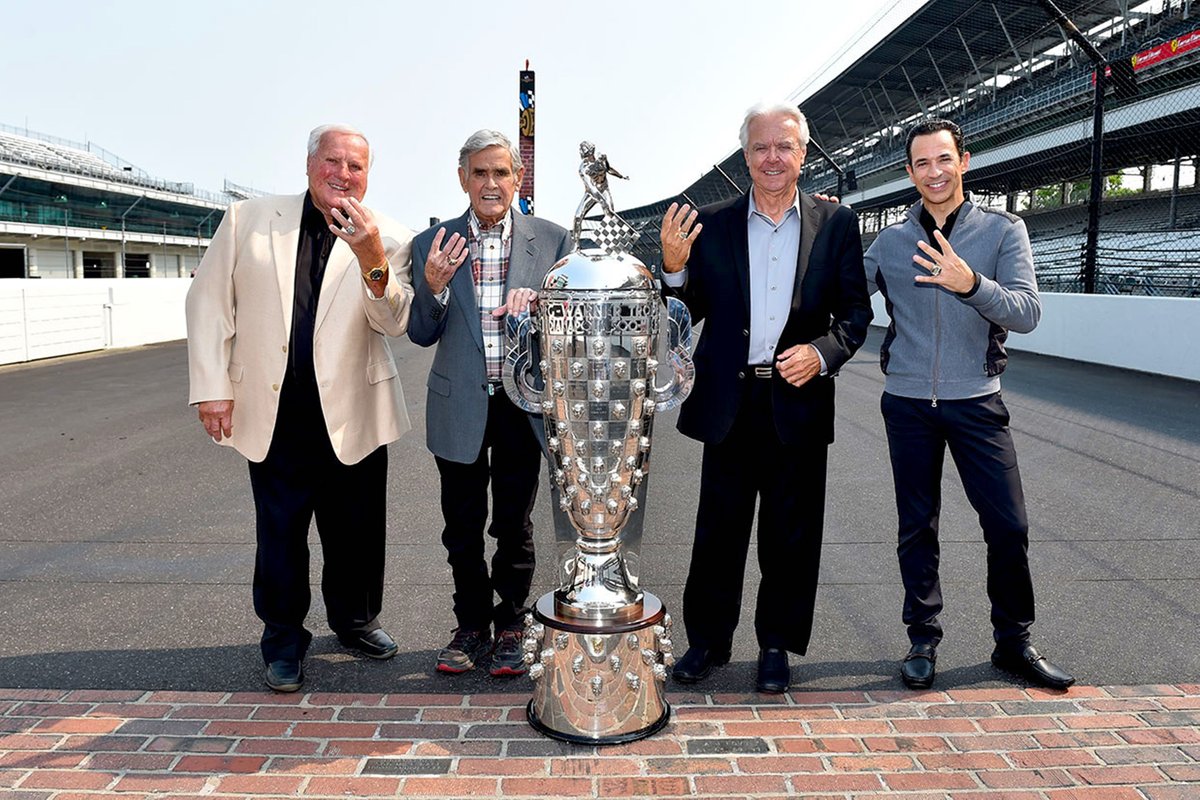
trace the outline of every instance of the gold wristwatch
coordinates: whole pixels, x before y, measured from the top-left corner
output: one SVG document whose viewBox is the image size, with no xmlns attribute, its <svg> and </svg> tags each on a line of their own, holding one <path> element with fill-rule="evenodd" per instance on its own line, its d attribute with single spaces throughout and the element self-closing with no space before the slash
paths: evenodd
<svg viewBox="0 0 1200 800">
<path fill-rule="evenodd" d="M 387 262 L 382 266 L 373 268 L 362 272 L 362 276 L 369 281 L 376 282 L 382 280 L 388 267 Z"/>
</svg>

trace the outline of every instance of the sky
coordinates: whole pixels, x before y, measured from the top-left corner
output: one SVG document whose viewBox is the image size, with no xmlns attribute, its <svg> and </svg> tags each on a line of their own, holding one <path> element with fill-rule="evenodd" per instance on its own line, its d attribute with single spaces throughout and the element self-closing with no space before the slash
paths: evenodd
<svg viewBox="0 0 1200 800">
<path fill-rule="evenodd" d="M 737 148 L 737 131 L 747 107 L 762 100 L 803 99 L 795 90 L 850 57 L 921 5 L 921 0 L 798 0 L 666 3 L 619 0 L 593 4 L 534 0 L 500 5 L 464 0 L 438 3 L 211 0 L 201 3 L 51 0 L 6 7 L 0 123 L 105 148 L 154 176 L 219 191 L 225 179 L 272 193 L 302 192 L 307 132 L 319 124 L 338 121 L 365 131 L 376 154 L 365 203 L 419 231 L 433 218 L 457 217 L 468 205 L 456 176 L 458 148 L 473 130 L 492 127 L 517 140 L 518 74 L 527 58 L 536 74 L 536 214 L 568 226 L 583 191 L 576 172 L 579 141 L 589 139 L 629 181 L 610 181 L 617 208 L 633 207 L 676 194 Z"/>
</svg>

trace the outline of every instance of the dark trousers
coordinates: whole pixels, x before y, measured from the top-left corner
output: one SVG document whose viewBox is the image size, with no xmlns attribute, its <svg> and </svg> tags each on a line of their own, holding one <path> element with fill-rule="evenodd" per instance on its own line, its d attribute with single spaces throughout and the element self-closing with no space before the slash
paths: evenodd
<svg viewBox="0 0 1200 800">
<path fill-rule="evenodd" d="M 302 659 L 313 635 L 303 627 L 311 601 L 308 538 L 309 527 L 315 515 L 324 560 L 321 587 L 330 628 L 341 636 L 354 636 L 377 628 L 383 593 L 387 448 L 382 446 L 355 465 L 343 465 L 336 457 L 319 414 L 319 403 L 315 409 L 286 380 L 279 417 L 266 460 L 248 464 L 256 511 L 257 551 L 253 584 L 254 608 L 264 625 L 261 646 L 264 660 Z"/>
<path fill-rule="evenodd" d="M 543 457 L 528 415 L 513 404 L 499 387 L 488 403 L 488 417 L 480 455 L 469 465 L 434 457 L 441 477 L 441 505 L 445 526 L 442 536 L 454 582 L 454 613 L 460 629 L 479 631 L 495 625 L 496 631 L 519 624 L 524 615 L 535 566 L 532 514 Z M 485 532 L 497 542 L 490 573 L 485 558 Z M 487 525 L 489 483 L 492 503 L 491 524 Z M 500 600 L 493 604 L 493 594 Z"/>
<path fill-rule="evenodd" d="M 810 639 L 818 578 L 825 499 L 827 446 L 824 442 L 784 445 L 774 428 L 770 380 L 750 379 L 735 424 L 722 442 L 704 445 L 695 537 L 683 601 L 683 611 L 689 646 L 728 651 L 739 620 L 745 568 L 757 498 L 759 502 L 757 555 L 762 576 L 757 595 L 755 630 L 760 647 L 776 647 L 804 655 Z"/>
<path fill-rule="evenodd" d="M 944 453 L 948 446 L 969 501 L 977 513 L 987 547 L 987 590 L 991 605 L 991 618 L 995 641 L 1006 646 L 1024 645 L 1034 618 L 1034 597 L 1028 561 L 1028 525 L 1017 459 L 1009 427 L 1009 414 L 999 394 L 961 400 L 940 400 L 935 408 L 928 399 L 903 398 L 884 392 L 881 403 L 889 445 L 899 520 L 898 559 L 905 591 L 903 614 L 911 642 L 937 644 L 943 635 L 938 616 L 943 606 L 938 569 L 940 553 L 938 535 Z"/>
</svg>

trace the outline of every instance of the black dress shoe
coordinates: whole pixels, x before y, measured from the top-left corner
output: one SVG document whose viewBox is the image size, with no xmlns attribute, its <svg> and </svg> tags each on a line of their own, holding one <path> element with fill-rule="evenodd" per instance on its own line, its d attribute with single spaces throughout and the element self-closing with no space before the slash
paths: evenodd
<svg viewBox="0 0 1200 800">
<path fill-rule="evenodd" d="M 762 648 L 758 658 L 757 690 L 762 693 L 779 694 L 786 692 L 790 685 L 790 667 L 786 650 L 775 648 Z"/>
<path fill-rule="evenodd" d="M 926 689 L 931 687 L 935 676 L 936 650 L 935 645 L 927 643 L 912 644 L 908 653 L 902 661 L 900 670 L 901 678 L 906 686 L 913 689 Z"/>
<path fill-rule="evenodd" d="M 367 657 L 380 660 L 391 659 L 398 651 L 398 644 L 381 627 L 360 635 L 338 636 L 340 642 L 346 647 L 357 650 Z"/>
<path fill-rule="evenodd" d="M 992 663 L 999 668 L 1021 676 L 1034 684 L 1056 689 L 1066 689 L 1075 683 L 1075 678 L 1064 670 L 1055 665 L 1039 653 L 1035 647 L 1027 643 L 1018 649 L 1013 649 L 997 646 L 991 657 Z"/>
<path fill-rule="evenodd" d="M 672 675 L 675 681 L 686 684 L 696 683 L 707 677 L 715 667 L 726 664 L 731 659 L 729 650 L 719 651 L 694 646 L 688 648 L 683 657 L 678 660 L 673 668 Z"/>
<path fill-rule="evenodd" d="M 277 692 L 288 693 L 297 691 L 300 687 L 304 678 L 302 666 L 302 662 L 298 660 L 282 659 L 268 663 L 265 678 L 268 687 Z"/>
</svg>

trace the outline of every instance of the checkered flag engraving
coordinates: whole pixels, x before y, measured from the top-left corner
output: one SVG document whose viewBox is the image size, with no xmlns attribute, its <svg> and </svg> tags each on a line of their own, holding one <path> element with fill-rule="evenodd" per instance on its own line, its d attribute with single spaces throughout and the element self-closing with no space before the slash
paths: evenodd
<svg viewBox="0 0 1200 800">
<path fill-rule="evenodd" d="M 629 252 L 640 236 L 637 230 L 620 217 L 615 215 L 606 215 L 599 219 L 587 219 L 582 221 L 581 240 L 589 240 L 609 254 L 624 253 Z"/>
</svg>

